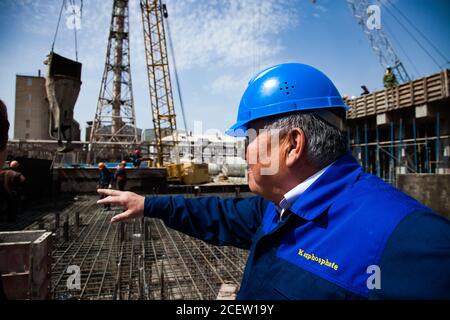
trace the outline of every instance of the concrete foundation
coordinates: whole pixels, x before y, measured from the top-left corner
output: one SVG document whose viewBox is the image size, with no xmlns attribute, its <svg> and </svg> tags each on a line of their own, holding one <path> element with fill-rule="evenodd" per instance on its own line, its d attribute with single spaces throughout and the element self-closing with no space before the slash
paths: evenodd
<svg viewBox="0 0 450 320">
<path fill-rule="evenodd" d="M 99 170 L 94 168 L 90 169 L 91 168 L 63 168 L 54 170 L 54 189 L 56 194 L 65 193 L 91 193 L 96 192 L 99 175 Z M 164 192 L 167 188 L 166 178 L 167 173 L 165 168 L 133 168 L 131 169 L 127 169 L 127 179 L 126 190 L 131 191 L 135 191 L 147 193 L 158 192 Z M 112 173 L 114 173 L 114 169 L 110 169 Z"/>
<path fill-rule="evenodd" d="M 450 174 L 441 174 L 437 175 L 429 174 L 399 174 L 397 177 L 397 187 L 401 190 L 423 203 L 437 212 L 450 219 Z"/>
</svg>

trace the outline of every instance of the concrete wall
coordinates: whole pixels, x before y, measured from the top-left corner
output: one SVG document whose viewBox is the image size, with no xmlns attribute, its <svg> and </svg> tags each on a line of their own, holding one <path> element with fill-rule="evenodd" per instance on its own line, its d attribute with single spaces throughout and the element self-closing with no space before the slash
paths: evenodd
<svg viewBox="0 0 450 320">
<path fill-rule="evenodd" d="M 397 176 L 397 186 L 398 188 L 434 210 L 450 219 L 450 174 L 443 174 L 439 175 L 431 174 L 401 174 Z"/>
<path fill-rule="evenodd" d="M 19 161 L 20 165 L 20 169 L 21 173 L 25 176 L 26 180 L 22 187 L 25 200 L 32 199 L 37 199 L 51 195 L 51 182 L 52 182 L 50 170 L 51 161 L 47 160 L 39 159 L 33 159 L 17 157 L 18 158 L 14 158 Z"/>
<path fill-rule="evenodd" d="M 52 243 L 51 232 L 46 232 L 42 230 L 36 231 L 24 231 L 0 232 L 0 271 L 3 283 L 5 293 L 8 299 L 50 299 L 50 294 L 51 254 L 52 250 Z"/>
<path fill-rule="evenodd" d="M 99 170 L 95 168 L 90 169 L 66 168 L 54 170 L 54 190 L 56 194 L 63 193 L 94 193 L 96 190 L 99 174 Z M 153 192 L 155 187 L 160 192 L 164 192 L 167 188 L 167 184 L 166 179 L 167 173 L 165 168 L 131 168 L 127 170 L 127 179 L 126 190 L 131 191 L 149 193 Z M 110 169 L 112 173 L 114 173 L 114 169 Z"/>
</svg>

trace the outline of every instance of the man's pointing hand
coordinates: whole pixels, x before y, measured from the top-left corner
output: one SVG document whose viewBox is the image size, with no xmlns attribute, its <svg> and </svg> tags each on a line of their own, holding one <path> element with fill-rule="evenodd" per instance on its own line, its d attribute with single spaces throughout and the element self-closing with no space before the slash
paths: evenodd
<svg viewBox="0 0 450 320">
<path fill-rule="evenodd" d="M 119 214 L 114 216 L 111 220 L 112 224 L 113 223 L 134 218 L 138 217 L 142 217 L 144 212 L 144 202 L 145 198 L 132 192 L 126 192 L 108 189 L 99 189 L 96 191 L 100 194 L 108 197 L 97 201 L 97 204 L 109 204 L 123 207 L 125 211 Z"/>
</svg>

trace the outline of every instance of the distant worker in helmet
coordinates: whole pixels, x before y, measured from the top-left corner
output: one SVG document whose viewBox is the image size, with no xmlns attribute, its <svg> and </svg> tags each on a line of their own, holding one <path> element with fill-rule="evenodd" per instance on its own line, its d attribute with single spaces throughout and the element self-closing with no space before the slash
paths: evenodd
<svg viewBox="0 0 450 320">
<path fill-rule="evenodd" d="M 104 188 L 111 189 L 112 187 L 113 179 L 113 175 L 106 166 L 104 162 L 100 162 L 98 165 L 99 173 L 99 181 L 98 179 L 97 189 L 106 189 Z M 109 204 L 105 204 L 104 207 L 107 211 L 111 210 L 111 206 Z M 100 197 L 103 198 L 104 196 Z"/>
<path fill-rule="evenodd" d="M 392 70 L 392 68 L 388 65 L 386 68 L 385 73 L 383 78 L 383 82 L 384 86 L 386 89 L 390 89 L 398 85 L 398 83 L 395 75 Z"/>
<path fill-rule="evenodd" d="M 121 191 L 124 191 L 127 179 L 126 166 L 127 161 L 122 161 L 120 165 L 116 170 L 114 174 L 114 182 L 115 180 L 117 184 L 117 188 Z"/>
<path fill-rule="evenodd" d="M 0 170 L 0 181 L 3 181 L 2 186 L 0 186 L 0 192 L 4 194 L 6 201 L 6 220 L 10 222 L 14 222 L 19 214 L 20 203 L 23 192 L 22 193 L 23 184 L 26 180 L 26 179 L 20 170 L 20 164 L 16 159 L 10 162 L 8 170 Z"/>
<path fill-rule="evenodd" d="M 377 177 L 366 173 L 348 149 L 347 132 L 345 121 L 346 106 L 333 82 L 322 72 L 308 64 L 288 63 L 266 68 L 251 79 L 241 99 L 236 123 L 227 131 L 228 135 L 245 137 L 249 187 L 256 196 L 240 198 L 201 197 L 191 198 L 176 196 L 144 197 L 131 192 L 103 189 L 98 192 L 109 197 L 97 202 L 120 205 L 125 211 L 113 217 L 112 222 L 145 216 L 159 218 L 168 226 L 214 245 L 233 246 L 249 250 L 249 256 L 237 299 L 312 299 L 316 300 L 337 299 L 450 299 L 450 221 Z"/>
<path fill-rule="evenodd" d="M 9 222 L 15 221 L 18 214 L 19 208 L 21 185 L 26 181 L 25 177 L 21 174 L 19 162 L 15 160 L 11 161 L 8 169 L 4 170 L 3 169 L 7 153 L 8 131 L 10 126 L 7 113 L 7 107 L 1 99 L 0 102 L 0 220 L 5 220 Z M 3 295 L 1 281 L 0 279 L 0 299 Z"/>
<path fill-rule="evenodd" d="M 130 157 L 134 167 L 136 168 L 140 167 L 140 166 L 142 159 L 141 153 L 140 149 L 135 149 L 133 153 Z"/>
</svg>

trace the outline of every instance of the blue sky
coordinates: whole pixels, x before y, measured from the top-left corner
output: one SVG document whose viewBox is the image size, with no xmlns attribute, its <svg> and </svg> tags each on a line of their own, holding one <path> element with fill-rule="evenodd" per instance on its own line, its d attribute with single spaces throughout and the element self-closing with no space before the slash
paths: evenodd
<svg viewBox="0 0 450 320">
<path fill-rule="evenodd" d="M 248 81 L 257 71 L 274 64 L 289 62 L 299 62 L 313 65 L 326 73 L 335 83 L 342 95 L 359 95 L 361 84 L 366 84 L 371 91 L 382 87 L 383 70 L 364 35 L 344 0 L 317 0 L 315 4 L 308 0 L 166 0 L 189 130 L 193 129 L 195 121 L 202 121 L 204 130 L 211 128 L 224 130 L 235 121 L 239 101 Z M 10 121 L 13 125 L 14 114 L 15 74 L 36 75 L 39 68 L 45 74 L 45 66 L 41 63 L 50 50 L 61 2 L 48 0 L 0 0 L 0 97 L 8 106 Z M 387 2 L 383 0 L 381 8 L 381 24 L 409 73 L 416 79 L 439 71 L 439 66 L 450 68 L 448 64 L 419 36 L 395 10 L 392 3 L 406 15 L 425 36 L 449 59 L 450 55 L 450 0 L 399 0 Z M 78 49 L 79 61 L 83 63 L 82 87 L 75 111 L 75 117 L 84 129 L 86 121 L 93 120 L 103 72 L 112 1 L 94 0 L 84 0 L 81 28 L 78 32 Z M 141 19 L 137 0 L 130 0 L 131 65 L 135 106 L 138 128 L 152 128 L 144 53 Z M 74 59 L 73 30 L 66 28 L 64 13 L 54 51 Z M 416 36 L 437 61 L 438 65 L 430 59 L 393 17 L 392 12 Z M 179 128 L 183 127 L 177 95 L 174 91 Z"/>
</svg>

